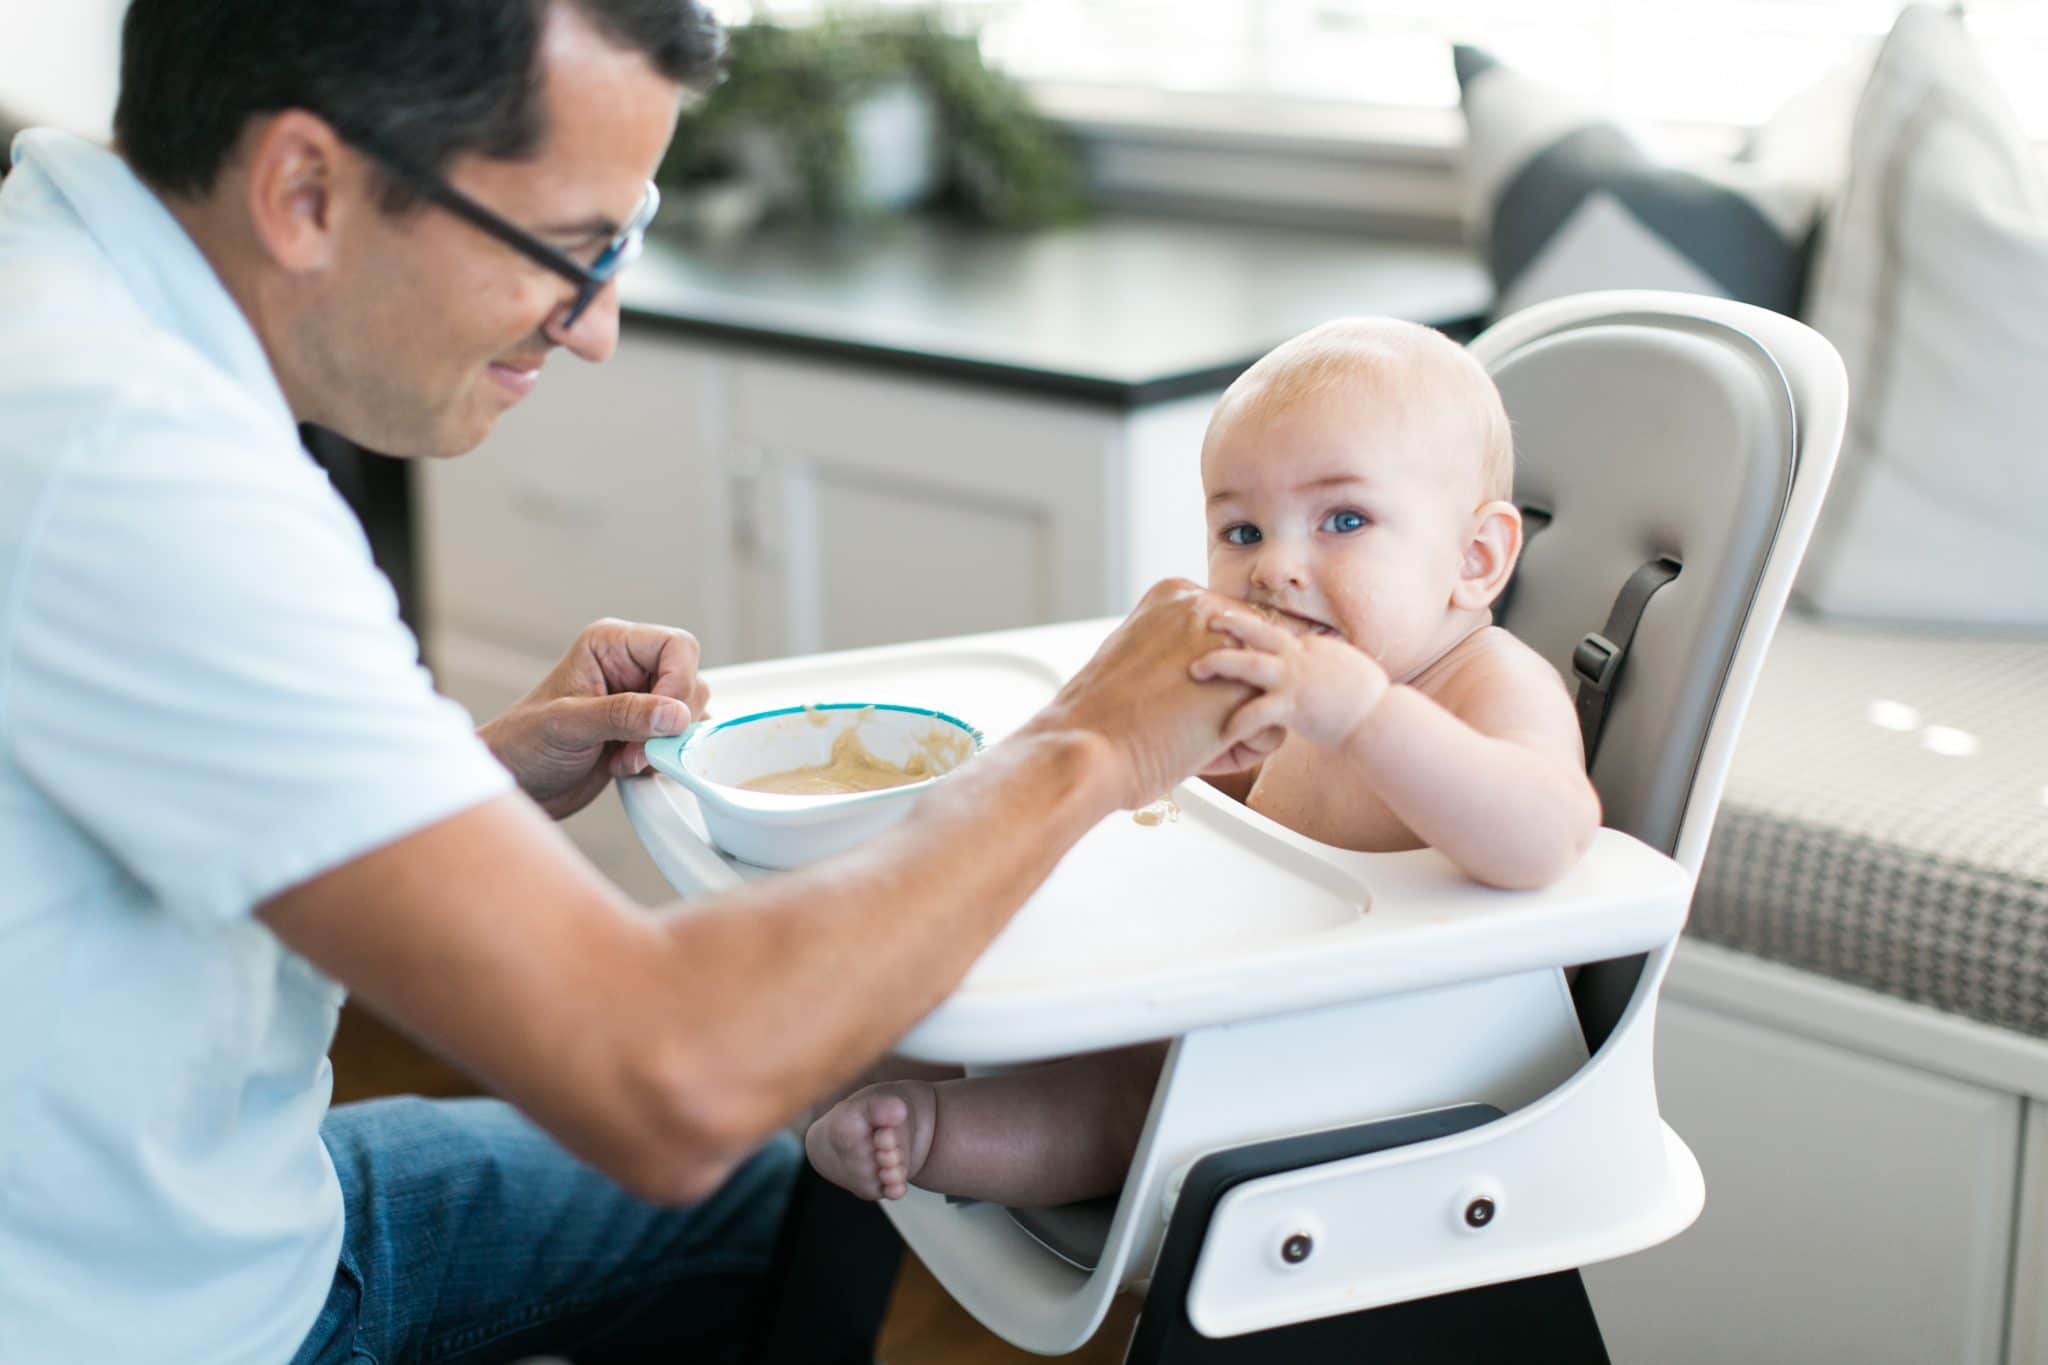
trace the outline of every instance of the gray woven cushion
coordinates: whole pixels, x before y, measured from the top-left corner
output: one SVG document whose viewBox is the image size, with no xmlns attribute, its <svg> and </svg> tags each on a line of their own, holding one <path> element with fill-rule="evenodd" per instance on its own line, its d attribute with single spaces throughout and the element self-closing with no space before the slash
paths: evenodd
<svg viewBox="0 0 2048 1365">
<path fill-rule="evenodd" d="M 2048 641 L 1920 634 L 1826 625 L 1788 614 L 1773 646 L 1741 740 L 1694 904 L 1689 932 L 1701 938 L 1965 1016 L 2039 1036 L 2048 1036 L 2048 724 Z"/>
</svg>

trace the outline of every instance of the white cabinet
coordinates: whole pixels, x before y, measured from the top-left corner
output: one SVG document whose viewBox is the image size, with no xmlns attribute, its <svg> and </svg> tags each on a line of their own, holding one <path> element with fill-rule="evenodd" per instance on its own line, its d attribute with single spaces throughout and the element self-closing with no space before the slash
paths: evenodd
<svg viewBox="0 0 2048 1365">
<path fill-rule="evenodd" d="M 1671 999 L 1667 993 L 1658 1020 L 1657 1074 L 1662 1113 L 1697 1154 L 1705 1174 L 1708 1200 L 1698 1225 L 1662 1248 L 1586 1271 L 1586 1281 L 1616 1365 L 1706 1365 L 1710 1362 L 1795 1362 L 1799 1365 L 1989 1365 L 2002 1359 L 2021 1103 L 2018 1097 Z"/>
<path fill-rule="evenodd" d="M 607 365 L 592 368 L 558 356 L 538 389 L 475 454 L 428 466 L 420 479 L 425 601 L 429 638 L 461 633 L 552 657 L 586 622 L 606 614 L 683 625 L 700 635 L 708 659 L 719 663 L 1111 614 L 1127 609 L 1146 583 L 1171 572 L 1198 577 L 1203 569 L 1198 447 L 1213 393 L 1135 409 L 745 350 L 722 351 L 640 327 Z"/>
<path fill-rule="evenodd" d="M 2010 1324 L 2007 1365 L 2048 1365 L 2048 1108 L 2038 1099 L 2027 1100 L 2020 1158 L 2021 1186 L 2016 1216 Z"/>
<path fill-rule="evenodd" d="M 1064 399 L 782 359 L 754 358 L 738 363 L 726 464 L 732 495 L 737 657 L 772 657 L 1045 623 L 1124 611 L 1151 576 L 1201 572 L 1200 499 L 1164 499 L 1135 475 L 1169 461 L 1152 450 L 1177 443 L 1183 458 L 1175 474 L 1196 489 L 1200 432 L 1212 395 L 1133 413 Z M 1161 540 L 1156 524 L 1191 500 L 1189 534 L 1150 560 L 1133 542 Z"/>
<path fill-rule="evenodd" d="M 527 649 L 553 659 L 583 625 L 604 615 L 669 622 L 697 621 L 717 607 L 714 570 L 722 556 L 724 527 L 717 501 L 717 421 L 729 376 L 715 356 L 666 339 L 657 344 L 625 346 L 604 366 L 582 364 L 563 352 L 554 355 L 539 386 L 479 450 L 457 459 L 426 463 L 416 481 L 424 605 L 429 636 L 453 631 Z"/>
</svg>

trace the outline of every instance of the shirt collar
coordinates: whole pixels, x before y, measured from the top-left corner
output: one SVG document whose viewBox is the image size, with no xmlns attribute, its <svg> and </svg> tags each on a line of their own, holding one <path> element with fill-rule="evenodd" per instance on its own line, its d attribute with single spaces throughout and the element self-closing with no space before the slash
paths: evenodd
<svg viewBox="0 0 2048 1365">
<path fill-rule="evenodd" d="M 13 177 L 40 177 L 68 204 L 143 309 L 162 326 L 185 339 L 240 386 L 272 407 L 287 425 L 296 423 L 255 331 L 199 248 L 161 201 L 117 154 L 76 136 L 50 129 L 32 129 L 19 134 L 12 145 Z"/>
</svg>

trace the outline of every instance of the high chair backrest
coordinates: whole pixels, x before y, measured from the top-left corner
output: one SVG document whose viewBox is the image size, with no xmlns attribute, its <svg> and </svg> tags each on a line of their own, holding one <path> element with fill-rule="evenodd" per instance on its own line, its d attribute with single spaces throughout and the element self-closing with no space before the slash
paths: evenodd
<svg viewBox="0 0 2048 1365">
<path fill-rule="evenodd" d="M 1691 295 L 1632 291 L 1581 295 L 1537 306 L 1500 321 L 1471 345 L 1501 390 L 1516 444 L 1516 502 L 1525 509 L 1526 547 L 1500 614 L 1500 623 L 1552 660 L 1576 692 L 1606 823 L 1671 854 L 1697 874 L 1740 723 L 1827 483 L 1846 413 L 1846 378 L 1831 346 L 1799 323 L 1756 307 Z M 1581 1010 L 1592 1044 L 1606 1037 L 1633 990 L 1641 959 L 1589 969 L 1582 977 Z"/>
</svg>

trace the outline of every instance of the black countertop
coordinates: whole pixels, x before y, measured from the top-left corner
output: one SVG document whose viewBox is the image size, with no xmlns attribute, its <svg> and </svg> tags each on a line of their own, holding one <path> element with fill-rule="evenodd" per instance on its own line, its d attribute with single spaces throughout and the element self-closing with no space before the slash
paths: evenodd
<svg viewBox="0 0 2048 1365">
<path fill-rule="evenodd" d="M 804 354 L 828 356 L 1122 406 L 1136 406 L 1221 387 L 1274 344 L 1320 321 L 1347 314 L 1388 314 L 1440 326 L 1468 326 L 1490 305 L 1492 288 L 1469 252 L 1454 247 L 1376 240 L 1344 232 L 1108 215 L 1078 226 L 1024 234 L 996 233 L 913 219 L 860 238 L 833 242 L 763 236 L 726 251 L 650 238 L 644 257 L 621 282 L 628 320 Z"/>
</svg>

